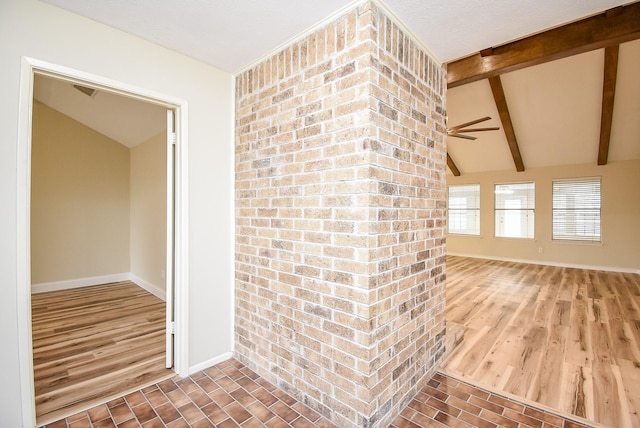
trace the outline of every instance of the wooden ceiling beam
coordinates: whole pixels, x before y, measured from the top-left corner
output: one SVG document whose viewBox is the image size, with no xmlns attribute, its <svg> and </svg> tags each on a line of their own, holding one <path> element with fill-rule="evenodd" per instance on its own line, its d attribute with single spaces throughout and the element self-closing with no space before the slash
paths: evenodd
<svg viewBox="0 0 640 428">
<path fill-rule="evenodd" d="M 454 176 L 460 176 L 461 174 L 455 163 L 448 153 L 447 154 L 447 164 Z"/>
<path fill-rule="evenodd" d="M 492 92 L 502 125 L 509 147 L 517 171 L 521 172 L 525 170 L 525 168 L 519 148 L 508 108 L 504 91 L 501 81 L 500 76 L 493 76 L 488 79 L 491 87 Z"/>
<path fill-rule="evenodd" d="M 523 68 L 622 43 L 640 38 L 640 1 L 625 6 L 621 6 L 593 16 L 516 41 L 496 47 L 485 49 L 478 53 L 447 64 L 447 75 L 448 87 L 451 88 Z"/>
<path fill-rule="evenodd" d="M 613 115 L 613 110 L 616 87 L 618 60 L 619 44 L 612 46 L 608 46 L 605 50 L 604 74 L 601 119 L 599 148 L 597 165 L 606 165 L 608 161 L 609 148 Z"/>
</svg>

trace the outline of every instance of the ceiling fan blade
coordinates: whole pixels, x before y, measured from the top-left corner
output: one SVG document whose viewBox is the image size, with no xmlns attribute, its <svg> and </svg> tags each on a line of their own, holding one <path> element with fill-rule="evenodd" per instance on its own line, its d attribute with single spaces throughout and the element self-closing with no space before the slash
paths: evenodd
<svg viewBox="0 0 640 428">
<path fill-rule="evenodd" d="M 462 139 L 475 140 L 478 138 L 476 137 L 460 134 L 454 133 L 450 133 L 452 134 L 447 134 L 451 137 L 462 138 Z"/>
<path fill-rule="evenodd" d="M 452 130 L 455 130 L 467 127 L 468 126 L 476 124 L 491 119 L 491 117 L 485 117 L 478 119 L 468 122 L 449 128 Z"/>
<path fill-rule="evenodd" d="M 501 128 L 497 127 L 489 127 L 485 128 L 475 128 L 463 129 L 459 129 L 456 131 L 468 133 L 471 132 L 492 131 L 498 130 Z"/>
</svg>

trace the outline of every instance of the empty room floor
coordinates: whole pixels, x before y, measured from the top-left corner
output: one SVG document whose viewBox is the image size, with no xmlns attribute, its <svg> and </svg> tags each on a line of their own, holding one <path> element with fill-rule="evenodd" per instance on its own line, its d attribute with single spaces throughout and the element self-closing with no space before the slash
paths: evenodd
<svg viewBox="0 0 640 428">
<path fill-rule="evenodd" d="M 535 265 L 447 256 L 447 321 L 464 326 L 464 338 L 445 360 L 441 368 L 444 373 L 489 390 L 495 391 L 609 427 L 640 427 L 640 279 L 640 275 L 634 274 Z"/>
<path fill-rule="evenodd" d="M 32 295 L 33 356 L 37 423 L 42 424 L 115 397 L 174 375 L 173 371 L 165 368 L 165 302 L 129 281 Z"/>
</svg>

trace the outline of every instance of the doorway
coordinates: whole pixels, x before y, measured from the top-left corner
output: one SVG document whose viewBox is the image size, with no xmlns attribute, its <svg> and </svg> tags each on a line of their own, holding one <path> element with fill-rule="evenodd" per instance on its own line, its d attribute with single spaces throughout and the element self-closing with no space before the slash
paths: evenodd
<svg viewBox="0 0 640 428">
<path fill-rule="evenodd" d="M 162 132 L 168 136 L 165 140 L 167 189 L 165 230 L 166 236 L 165 263 L 161 272 L 164 288 L 152 294 L 163 297 L 166 302 L 166 319 L 162 330 L 167 350 L 166 365 L 179 373 L 186 372 L 185 339 L 181 323 L 173 321 L 185 315 L 181 309 L 185 303 L 184 259 L 179 249 L 184 247 L 184 223 L 185 205 L 181 194 L 185 157 L 181 149 L 180 126 L 184 119 L 181 102 L 147 95 L 143 91 L 138 92 L 121 83 L 56 66 L 29 59 L 23 68 L 23 89 L 28 89 L 26 94 L 21 94 L 21 102 L 28 101 L 29 110 L 26 116 L 21 114 L 21 118 L 28 118 L 28 127 L 21 121 L 21 130 L 26 133 L 26 127 L 31 132 L 34 107 L 33 97 L 35 80 L 41 78 L 53 79 L 86 89 L 95 89 L 113 95 L 153 104 L 165 110 L 165 125 L 171 127 Z M 18 208 L 20 217 L 18 247 L 19 284 L 23 284 L 18 303 L 20 323 L 21 355 L 29 357 L 28 361 L 33 362 L 31 314 L 31 283 L 41 287 L 40 291 L 50 291 L 54 289 L 79 287 L 83 285 L 94 286 L 99 283 L 111 283 L 126 280 L 143 283 L 143 288 L 149 289 L 155 281 L 148 281 L 141 275 L 116 269 L 115 273 L 104 274 L 98 268 L 96 276 L 86 273 L 62 280 L 54 275 L 50 276 L 51 281 L 43 280 L 47 275 L 32 278 L 33 263 L 36 259 L 32 254 L 32 190 L 31 186 L 33 145 L 32 134 L 25 138 L 20 138 L 19 151 L 24 157 L 24 162 L 19 164 L 18 173 L 24 181 L 22 198 Z M 35 413 L 33 365 L 30 370 L 22 370 L 23 385 L 31 386 L 22 391 L 23 402 L 32 404 L 31 408 L 23 408 L 24 420 L 35 422 Z M 116 278 L 123 273 L 129 274 L 129 278 Z M 174 342 L 177 351 L 173 359 Z"/>
</svg>

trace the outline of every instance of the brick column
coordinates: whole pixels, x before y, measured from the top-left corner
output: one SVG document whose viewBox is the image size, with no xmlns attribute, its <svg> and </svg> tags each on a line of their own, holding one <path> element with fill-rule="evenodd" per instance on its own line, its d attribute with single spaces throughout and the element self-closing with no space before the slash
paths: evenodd
<svg viewBox="0 0 640 428">
<path fill-rule="evenodd" d="M 236 357 L 267 379 L 342 426 L 381 426 L 391 420 L 437 369 L 443 350 L 444 322 L 444 238 L 446 150 L 444 116 L 445 72 L 373 2 L 367 2 L 237 77 L 236 100 Z"/>
</svg>

